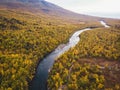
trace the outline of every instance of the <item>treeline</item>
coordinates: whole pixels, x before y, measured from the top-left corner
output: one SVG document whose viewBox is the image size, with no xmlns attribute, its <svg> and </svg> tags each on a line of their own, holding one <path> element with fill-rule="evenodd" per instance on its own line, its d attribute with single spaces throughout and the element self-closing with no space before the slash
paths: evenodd
<svg viewBox="0 0 120 90">
<path fill-rule="evenodd" d="M 59 89 L 66 90 L 120 90 L 120 82 L 118 81 L 120 72 L 120 66 L 119 68 L 120 62 L 119 64 L 120 56 L 120 30 L 114 27 L 109 28 L 111 29 L 101 28 L 89 31 L 83 32 L 80 36 L 81 39 L 80 40 L 79 44 L 74 48 L 70 50 L 63 55 L 57 60 L 56 61 L 49 75 L 48 82 L 48 88 L 51 90 L 55 90 Z M 104 60 L 100 61 L 102 62 L 104 61 L 105 63 L 100 65 L 100 62 L 96 62 L 99 58 Z M 114 63 L 113 65 L 106 62 L 110 62 L 113 63 L 110 61 L 117 62 L 114 66 Z M 114 81 L 113 79 L 114 77 Z"/>
</svg>

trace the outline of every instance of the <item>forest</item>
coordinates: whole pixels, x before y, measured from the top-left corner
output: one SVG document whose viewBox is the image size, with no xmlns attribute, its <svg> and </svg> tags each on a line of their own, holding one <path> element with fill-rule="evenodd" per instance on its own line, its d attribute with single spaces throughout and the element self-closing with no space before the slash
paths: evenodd
<svg viewBox="0 0 120 90">
<path fill-rule="evenodd" d="M 63 89 L 64 90 L 97 90 L 103 90 L 101 89 L 110 90 L 120 90 L 120 70 L 119 64 L 120 54 L 120 28 L 119 21 L 109 20 L 106 19 L 106 22 L 112 27 L 109 29 L 105 29 L 99 22 L 95 20 L 91 21 L 86 19 L 86 21 L 80 20 L 76 24 L 76 22 L 66 20 L 63 18 L 59 18 L 54 16 L 52 17 L 42 14 L 38 16 L 32 13 L 26 12 L 22 12 L 15 10 L 5 10 L 0 9 L 0 90 L 28 90 L 29 83 L 31 82 L 35 74 L 38 63 L 40 63 L 42 59 L 56 48 L 59 44 L 68 42 L 69 37 L 76 31 L 88 27 L 94 28 L 96 27 L 100 27 L 91 31 L 85 32 L 80 35 L 81 41 L 76 47 L 71 49 L 59 58 L 56 61 L 50 73 L 48 80 L 48 88 L 51 90 Z M 100 64 L 97 62 L 101 62 L 101 58 L 104 61 L 109 62 L 108 64 L 104 63 Z M 117 81 L 111 81 L 113 77 Z M 109 72 L 111 76 L 107 77 Z M 105 82 L 110 82 L 109 85 Z M 112 67 L 109 66 L 112 65 Z"/>
<path fill-rule="evenodd" d="M 47 20 L 49 19 L 39 18 L 32 15 L 22 14 L 17 13 L 19 12 L 4 11 L 0 11 L 1 12 L 0 15 L 0 90 L 27 90 L 28 88 L 28 84 L 32 79 L 35 73 L 35 70 L 37 66 L 37 64 L 43 57 L 49 53 L 54 50 L 55 47 L 61 43 L 67 41 L 67 39 L 77 27 L 68 24 L 62 23 L 64 24 L 57 24 L 59 23 L 59 19 L 58 21 Z M 29 21 L 28 19 L 29 17 Z"/>
<path fill-rule="evenodd" d="M 54 50 L 60 43 L 65 43 L 69 40 L 68 39 L 72 34 L 74 32 L 79 29 L 84 28 L 88 25 L 84 24 L 77 24 L 66 21 L 56 17 L 53 17 L 54 19 L 48 17 L 43 15 L 38 16 L 30 13 L 25 13 L 17 11 L 11 10 L 0 10 L 0 90 L 28 90 L 29 83 L 33 80 L 32 79 L 34 76 L 38 63 L 48 54 Z M 96 26 L 100 26 L 100 25 L 93 22 L 93 24 L 88 22 L 85 22 L 89 25 L 87 26 L 91 26 L 95 24 Z"/>
<path fill-rule="evenodd" d="M 110 21 L 106 20 L 111 27 L 112 28 L 99 28 L 84 32 L 80 35 L 80 41 L 75 48 L 72 48 L 67 52 L 55 61 L 55 63 L 50 72 L 48 80 L 48 88 L 51 90 L 59 90 L 57 89 L 66 90 L 120 90 L 120 46 L 120 24 L 116 23 L 118 22 L 113 22 L 113 24 L 110 23 L 113 21 Z"/>
</svg>

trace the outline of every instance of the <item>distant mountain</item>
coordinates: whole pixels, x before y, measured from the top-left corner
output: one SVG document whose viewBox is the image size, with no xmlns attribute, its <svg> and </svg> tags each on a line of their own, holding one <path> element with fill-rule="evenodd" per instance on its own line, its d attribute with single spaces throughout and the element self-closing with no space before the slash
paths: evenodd
<svg viewBox="0 0 120 90">
<path fill-rule="evenodd" d="M 39 15 L 41 14 L 46 15 L 50 17 L 51 16 L 57 17 L 70 20 L 85 21 L 97 20 L 98 18 L 86 15 L 78 14 L 62 8 L 63 7 L 60 7 L 44 0 L 0 0 L 0 8 L 4 8 L 9 10 L 10 9 L 17 10 L 21 10 L 23 12 L 29 12 L 33 14 Z"/>
<path fill-rule="evenodd" d="M 0 0 L 0 1 L 5 2 L 13 2 L 17 1 L 22 2 L 30 2 L 35 3 L 41 1 L 45 1 L 43 0 Z"/>
</svg>

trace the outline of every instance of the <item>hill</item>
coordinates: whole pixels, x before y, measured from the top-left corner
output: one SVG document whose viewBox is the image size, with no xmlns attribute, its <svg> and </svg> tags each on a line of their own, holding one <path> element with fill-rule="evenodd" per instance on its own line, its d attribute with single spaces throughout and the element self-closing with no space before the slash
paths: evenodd
<svg viewBox="0 0 120 90">
<path fill-rule="evenodd" d="M 39 15 L 43 14 L 49 17 L 60 17 L 58 18 L 69 20 L 78 22 L 83 21 L 91 21 L 99 19 L 99 18 L 94 17 L 86 15 L 79 14 L 63 9 L 63 8 L 48 2 L 43 0 L 9 0 L 11 1 L 7 0 L 1 0 L 0 3 L 0 7 L 5 9 L 12 10 L 10 9 L 15 10 L 21 11 L 22 9 L 22 12 L 28 12 L 34 14 Z"/>
</svg>

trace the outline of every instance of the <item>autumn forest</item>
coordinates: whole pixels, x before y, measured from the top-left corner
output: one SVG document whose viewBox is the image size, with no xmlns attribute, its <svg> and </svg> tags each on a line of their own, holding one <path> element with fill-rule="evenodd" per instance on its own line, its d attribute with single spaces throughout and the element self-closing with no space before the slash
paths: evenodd
<svg viewBox="0 0 120 90">
<path fill-rule="evenodd" d="M 52 7 L 52 5 L 41 0 L 40 2 L 40 6 L 38 4 L 32 5 L 33 4 L 28 4 L 28 6 L 24 6 L 23 1 L 19 3 L 17 0 L 13 3 L 5 2 L 1 0 L 0 3 L 0 62 L 0 90 L 31 90 L 30 87 L 34 78 L 36 74 L 37 68 L 43 59 L 49 55 L 52 52 L 61 44 L 66 44 L 69 40 L 73 33 L 79 30 L 86 28 L 90 28 L 93 30 L 86 31 L 79 35 L 80 40 L 78 44 L 74 48 L 70 48 L 67 52 L 58 57 L 57 56 L 53 65 L 48 72 L 49 72 L 47 82 L 46 80 L 47 89 L 50 90 L 120 90 L 120 19 L 112 19 L 96 17 L 80 15 L 73 13 L 69 11 L 65 11 L 59 7 L 56 6 Z M 104 21 L 111 27 L 107 28 L 100 24 L 100 20 Z M 39 6 L 39 9 L 35 7 L 35 5 Z M 54 11 L 54 7 L 58 8 Z M 38 11 L 40 13 L 34 13 Z M 45 9 L 41 8 L 44 7 Z M 42 90 L 44 89 L 39 89 Z"/>
</svg>

